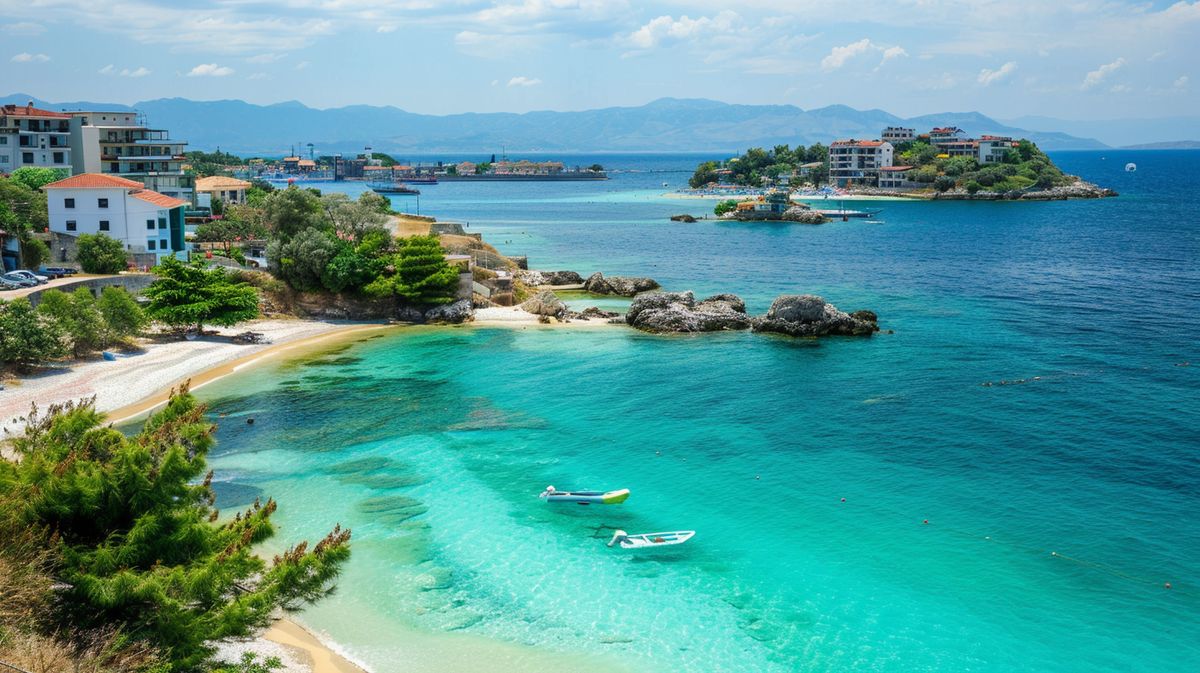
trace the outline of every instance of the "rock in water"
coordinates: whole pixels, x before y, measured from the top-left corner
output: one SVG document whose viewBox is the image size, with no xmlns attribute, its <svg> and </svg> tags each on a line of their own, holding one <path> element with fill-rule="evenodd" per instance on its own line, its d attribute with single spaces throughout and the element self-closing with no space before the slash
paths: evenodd
<svg viewBox="0 0 1200 673">
<path fill-rule="evenodd" d="M 521 309 L 533 314 L 543 316 L 561 318 L 567 313 L 567 306 L 551 291 L 547 290 L 543 290 L 520 305 Z"/>
<path fill-rule="evenodd" d="M 782 217 L 783 220 L 807 224 L 820 224 L 829 221 L 822 214 L 806 206 L 794 206 L 785 211 Z"/>
<path fill-rule="evenodd" d="M 595 272 L 584 283 L 584 289 L 594 294 L 608 294 L 632 297 L 639 293 L 659 288 L 659 284 L 652 279 L 643 277 L 613 277 L 605 278 L 601 272 Z"/>
<path fill-rule="evenodd" d="M 524 282 L 529 285 L 535 286 L 546 285 L 573 285 L 582 284 L 585 280 L 576 272 L 567 270 L 553 271 L 534 271 L 523 271 L 518 273 L 518 277 Z"/>
<path fill-rule="evenodd" d="M 789 335 L 810 337 L 832 335 L 870 335 L 879 330 L 876 315 L 870 311 L 858 311 L 848 315 L 817 295 L 783 295 L 775 299 L 765 317 L 755 321 L 753 328 L 755 332 L 771 332 Z"/>
<path fill-rule="evenodd" d="M 736 295 L 726 294 L 713 296 L 696 303 L 692 291 L 680 293 L 669 292 L 640 295 L 635 299 L 625 317 L 625 322 L 638 329 L 651 332 L 703 332 L 745 329 L 751 327 L 752 319 L 745 312 L 744 302 Z"/>
<path fill-rule="evenodd" d="M 439 306 L 432 308 L 425 312 L 424 317 L 427 322 L 436 323 L 449 323 L 456 324 L 468 321 L 473 318 L 473 309 L 470 301 L 463 299 L 447 305 Z"/>
</svg>

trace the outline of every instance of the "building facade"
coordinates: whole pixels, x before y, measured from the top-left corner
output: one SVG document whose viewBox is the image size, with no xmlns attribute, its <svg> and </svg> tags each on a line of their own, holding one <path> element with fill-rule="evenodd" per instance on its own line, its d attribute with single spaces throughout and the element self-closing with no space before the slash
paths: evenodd
<svg viewBox="0 0 1200 673">
<path fill-rule="evenodd" d="M 829 149 L 830 181 L 840 187 L 853 186 L 878 186 L 880 169 L 892 166 L 894 149 L 890 142 L 879 140 L 856 140 L 852 139 L 832 142 Z"/>
<path fill-rule="evenodd" d="M 102 233 L 123 243 L 127 251 L 139 266 L 151 266 L 162 259 L 184 250 L 184 209 L 190 202 L 146 189 L 141 182 L 112 175 L 96 173 L 84 173 L 46 185 L 49 226 L 54 244 L 51 254 L 56 262 L 67 261 L 68 251 L 74 248 L 74 240 L 80 235 Z"/>
<path fill-rule="evenodd" d="M 966 134 L 963 130 L 956 127 L 939 127 L 931 130 L 929 134 L 929 140 L 931 144 L 939 146 L 948 143 L 953 143 L 967 140 Z"/>
<path fill-rule="evenodd" d="M 881 136 L 881 140 L 889 142 L 894 145 L 899 143 L 912 141 L 916 139 L 915 129 L 903 127 L 894 127 L 890 126 L 883 129 Z"/>
<path fill-rule="evenodd" d="M 31 102 L 24 106 L 10 105 L 0 106 L 0 173 L 8 173 L 26 166 L 66 169 L 72 170 L 72 154 L 70 142 L 70 115 L 36 108 Z"/>
<path fill-rule="evenodd" d="M 980 164 L 989 164 L 1002 163 L 1008 152 L 1018 145 L 1011 137 L 982 135 L 978 141 L 977 158 Z"/>
<path fill-rule="evenodd" d="M 70 139 L 73 150 L 72 163 L 75 173 L 101 173 L 136 180 L 146 188 L 174 198 L 190 201 L 194 200 L 194 179 L 183 170 L 186 142 L 170 138 L 167 130 L 150 128 L 137 112 L 85 112 L 70 112 Z"/>
<path fill-rule="evenodd" d="M 202 208 L 212 208 L 212 200 L 219 200 L 226 204 L 245 204 L 247 190 L 251 187 L 251 183 L 247 181 L 224 176 L 212 176 L 195 179 L 196 205 Z"/>
</svg>

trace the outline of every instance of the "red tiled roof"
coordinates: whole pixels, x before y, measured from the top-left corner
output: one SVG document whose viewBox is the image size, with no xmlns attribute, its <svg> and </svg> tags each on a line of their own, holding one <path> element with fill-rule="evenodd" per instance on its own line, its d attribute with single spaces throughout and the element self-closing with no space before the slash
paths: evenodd
<svg viewBox="0 0 1200 673">
<path fill-rule="evenodd" d="M 0 114 L 11 116 L 42 117 L 61 119 L 70 119 L 72 115 L 56 112 L 35 108 L 30 105 L 20 106 L 13 104 L 8 104 L 0 107 Z"/>
<path fill-rule="evenodd" d="M 84 173 L 44 185 L 42 189 L 56 189 L 60 188 L 83 189 L 117 188 L 136 189 L 143 189 L 144 185 L 142 183 L 112 175 L 96 173 Z"/>
<path fill-rule="evenodd" d="M 884 141 L 874 140 L 870 141 L 864 140 L 857 140 L 851 139 L 849 140 L 843 140 L 835 141 L 830 145 L 843 146 L 868 147 L 877 147 L 882 145 Z"/>
<path fill-rule="evenodd" d="M 189 202 L 164 195 L 150 190 L 143 189 L 130 193 L 131 197 L 165 208 L 174 208 L 180 206 L 188 205 Z"/>
</svg>

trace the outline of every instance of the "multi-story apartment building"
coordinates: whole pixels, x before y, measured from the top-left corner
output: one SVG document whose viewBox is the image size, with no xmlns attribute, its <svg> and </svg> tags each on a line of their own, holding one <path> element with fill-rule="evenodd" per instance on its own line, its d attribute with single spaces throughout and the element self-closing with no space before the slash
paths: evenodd
<svg viewBox="0 0 1200 673">
<path fill-rule="evenodd" d="M 69 112 L 73 167 L 76 173 L 101 173 L 136 180 L 149 189 L 171 197 L 190 201 L 194 201 L 194 179 L 183 170 L 186 142 L 169 138 L 167 131 L 148 127 L 139 114 L 131 111 L 105 112 L 80 112 Z"/>
<path fill-rule="evenodd" d="M 961 142 L 967 140 L 966 134 L 963 130 L 956 127 L 939 127 L 931 130 L 929 134 L 930 143 L 934 145 L 941 145 L 949 143 Z"/>
<path fill-rule="evenodd" d="M 980 164 L 1001 163 L 1009 151 L 1016 147 L 1017 143 L 1010 137 L 983 135 L 977 142 L 977 159 Z"/>
<path fill-rule="evenodd" d="M 881 136 L 882 140 L 892 143 L 893 145 L 914 140 L 916 136 L 915 129 L 903 127 L 894 127 L 890 126 L 883 129 Z"/>
<path fill-rule="evenodd" d="M 36 108 L 31 102 L 23 106 L 9 104 L 0 106 L 0 173 L 8 173 L 27 166 L 72 169 L 72 152 L 69 140 L 70 115 Z"/>
<path fill-rule="evenodd" d="M 879 186 L 879 169 L 892 166 L 894 149 L 891 143 L 881 140 L 851 140 L 834 141 L 829 148 L 830 180 L 838 186 L 843 187 L 853 184 L 859 186 Z"/>
<path fill-rule="evenodd" d="M 85 173 L 45 185 L 50 230 L 56 261 L 68 261 L 75 239 L 81 234 L 105 234 L 122 242 L 138 266 L 152 266 L 163 258 L 184 250 L 184 209 L 190 202 L 149 190 L 140 182 L 109 174 Z"/>
</svg>

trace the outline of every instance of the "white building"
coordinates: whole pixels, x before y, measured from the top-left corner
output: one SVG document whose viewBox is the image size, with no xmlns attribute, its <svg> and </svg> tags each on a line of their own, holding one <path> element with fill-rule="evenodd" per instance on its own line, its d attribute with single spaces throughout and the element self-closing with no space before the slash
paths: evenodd
<svg viewBox="0 0 1200 673">
<path fill-rule="evenodd" d="M 834 141 L 829 147 L 830 181 L 842 188 L 849 185 L 868 186 L 879 186 L 879 169 L 892 166 L 894 149 L 890 143 L 882 140 L 851 140 Z"/>
<path fill-rule="evenodd" d="M 57 257 L 68 248 L 74 249 L 73 240 L 80 235 L 103 233 L 123 243 L 138 265 L 152 266 L 163 258 L 184 250 L 184 209 L 190 202 L 164 195 L 147 189 L 139 182 L 115 176 L 96 173 L 85 173 L 45 185 L 50 231 L 55 238 L 53 254 Z"/>
<path fill-rule="evenodd" d="M 0 173 L 9 173 L 25 166 L 72 169 L 72 155 L 69 139 L 70 115 L 36 108 L 30 103 L 24 106 L 8 104 L 0 107 Z"/>
<path fill-rule="evenodd" d="M 882 140 L 895 144 L 912 141 L 916 138 L 915 129 L 903 127 L 894 127 L 890 126 L 883 129 L 881 136 Z"/>
<path fill-rule="evenodd" d="M 194 179 L 183 170 L 186 142 L 169 138 L 167 130 L 149 128 L 138 113 L 129 111 L 106 112 L 76 111 L 70 113 L 70 143 L 73 150 L 72 163 L 75 173 L 99 173 L 115 175 L 139 181 L 147 188 L 175 198 L 192 201 Z"/>
<path fill-rule="evenodd" d="M 1001 163 L 1009 151 L 1016 147 L 1017 143 L 1010 137 L 984 135 L 978 140 L 977 155 L 977 159 L 980 164 L 988 164 Z"/>
<path fill-rule="evenodd" d="M 196 203 L 201 208 L 211 208 L 212 200 L 219 200 L 226 204 L 245 204 L 247 191 L 252 185 L 247 181 L 225 176 L 210 176 L 196 179 L 195 183 Z"/>
</svg>

